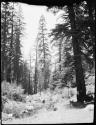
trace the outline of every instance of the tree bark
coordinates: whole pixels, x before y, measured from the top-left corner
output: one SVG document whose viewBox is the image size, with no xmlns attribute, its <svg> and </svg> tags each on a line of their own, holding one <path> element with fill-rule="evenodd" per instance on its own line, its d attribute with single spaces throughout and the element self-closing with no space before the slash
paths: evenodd
<svg viewBox="0 0 96 125">
<path fill-rule="evenodd" d="M 31 83 L 31 70 L 30 72 L 31 68 L 31 54 L 30 57 L 30 64 L 29 77 L 29 81 L 28 90 L 28 94 L 32 94 L 32 91 L 31 86 L 32 88 Z"/>
<path fill-rule="evenodd" d="M 80 53 L 80 49 L 78 39 L 76 36 L 76 32 L 75 34 L 76 30 L 75 17 L 75 13 L 73 8 L 73 4 L 72 6 L 68 6 L 69 16 L 71 27 L 72 32 L 73 30 L 72 37 L 73 50 L 74 54 L 74 63 L 75 67 L 76 77 L 77 91 L 77 101 L 80 102 L 84 102 L 84 101 L 86 94 L 86 90 L 84 76 L 82 65 L 81 57 Z"/>
<path fill-rule="evenodd" d="M 43 48 L 44 58 L 44 89 L 46 89 L 46 77 L 45 79 L 46 75 L 46 71 L 45 70 L 46 70 L 46 66 L 45 55 L 45 46 L 44 39 L 44 35 L 43 37 Z"/>
<path fill-rule="evenodd" d="M 46 70 L 45 72 L 46 68 L 46 63 L 45 58 L 46 60 L 45 51 L 45 42 L 44 37 L 45 39 L 44 35 L 43 24 L 42 27 L 42 31 L 43 37 L 42 35 L 43 45 L 43 50 L 44 56 L 44 60 L 43 64 L 44 62 L 44 67 L 43 71 L 44 75 L 44 89 L 48 88 L 47 87 L 46 82 Z"/>
<path fill-rule="evenodd" d="M 37 42 L 36 47 L 36 55 L 35 68 L 35 72 L 34 85 L 34 94 L 38 93 L 37 92 L 37 86 L 38 82 L 37 71 L 37 60 L 38 56 L 37 58 L 38 53 L 37 55 L 38 47 L 38 40 L 35 42 Z"/>
<path fill-rule="evenodd" d="M 6 82 L 7 78 L 7 72 L 6 59 L 6 52 L 5 51 L 7 38 L 7 31 L 6 26 L 7 28 L 6 19 L 7 19 L 6 15 L 7 11 L 6 12 L 7 5 L 6 3 L 5 12 L 5 18 L 4 22 L 5 20 L 4 29 L 4 38 L 3 43 L 4 41 L 3 54 L 2 61 L 2 65 L 3 69 L 2 67 L 3 71 L 3 80 L 5 80 Z"/>
<path fill-rule="evenodd" d="M 62 41 L 60 41 L 59 46 L 59 71 L 61 71 L 61 47 Z"/>
<path fill-rule="evenodd" d="M 11 37 L 10 50 L 11 48 L 10 53 L 10 57 L 11 55 L 10 59 L 11 67 L 10 66 L 11 69 L 10 76 L 11 84 L 13 81 L 13 71 L 14 73 L 13 68 L 12 56 L 13 48 L 13 26 L 14 28 L 13 23 L 13 10 L 12 13 L 12 24 L 11 33 Z M 14 7 L 14 2 L 13 4 L 13 9 Z"/>
<path fill-rule="evenodd" d="M 87 2 L 89 13 L 89 21 L 92 23 L 90 23 L 91 37 L 93 44 L 93 52 L 94 62 L 95 60 L 95 23 L 93 15 L 92 11 L 93 13 L 92 7 L 95 7 L 92 5 L 94 3 L 90 3 L 88 0 Z M 94 8 L 94 9 L 95 9 L 96 8 Z"/>
<path fill-rule="evenodd" d="M 35 76 L 34 89 L 34 94 L 38 93 L 37 92 L 37 83 L 38 85 L 37 76 L 37 67 L 35 65 Z"/>
</svg>

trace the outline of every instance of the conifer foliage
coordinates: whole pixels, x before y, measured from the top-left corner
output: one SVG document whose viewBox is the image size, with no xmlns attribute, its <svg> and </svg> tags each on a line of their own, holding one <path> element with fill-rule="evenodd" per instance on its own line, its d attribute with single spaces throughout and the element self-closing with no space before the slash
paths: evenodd
<svg viewBox="0 0 96 125">
<path fill-rule="evenodd" d="M 21 76 L 20 71 L 21 59 L 22 61 L 21 56 L 22 56 L 21 51 L 21 39 L 23 28 L 23 24 L 21 16 L 18 14 L 21 12 L 17 12 L 15 7 L 17 6 L 18 8 L 18 4 L 17 3 L 7 2 L 2 2 L 1 5 L 1 68 L 2 80 L 4 80 L 8 81 L 12 83 L 14 80 L 18 83 L 17 84 L 20 82 Z"/>
<path fill-rule="evenodd" d="M 93 2 L 90 7 L 89 4 L 89 3 L 85 1 L 83 2 L 78 3 L 80 4 L 73 4 L 62 7 L 58 7 L 55 9 L 59 10 L 55 12 L 57 13 L 61 9 L 64 11 L 62 15 L 59 16 L 59 18 L 63 20 L 62 23 L 57 24 L 55 28 L 52 30 L 51 35 L 52 37 L 53 35 L 53 41 L 54 39 L 55 43 L 59 42 L 60 44 L 60 40 L 58 39 L 62 39 L 62 42 L 64 46 L 63 51 L 63 75 L 64 73 L 64 67 L 70 69 L 69 71 L 65 73 L 65 78 L 69 76 L 68 80 L 70 77 L 70 73 L 75 75 L 76 77 L 77 93 L 78 93 L 77 98 L 78 101 L 83 102 L 85 99 L 86 101 L 86 92 L 85 81 L 84 77 L 85 77 L 84 73 L 89 71 L 90 69 L 90 68 L 87 69 L 84 67 L 85 65 L 90 67 L 91 66 L 91 70 L 93 66 L 94 68 L 94 44 L 95 46 L 94 41 L 95 37 L 94 36 L 94 20 L 95 20 L 94 16 L 95 10 L 94 12 L 94 7 Z M 60 59 L 60 54 L 59 57 Z M 69 48 L 68 46 L 69 44 Z M 85 59 L 85 63 L 84 61 Z M 64 80 L 64 77 L 63 78 Z"/>
<path fill-rule="evenodd" d="M 49 63 L 48 65 L 50 58 L 49 45 L 48 41 L 48 37 L 47 33 L 48 35 L 47 31 L 45 18 L 43 15 L 40 17 L 39 24 L 38 34 L 37 38 L 38 36 L 37 42 L 38 40 L 38 51 L 37 49 L 38 53 L 38 61 L 39 65 L 38 69 L 39 69 L 42 75 L 43 79 L 42 83 L 43 81 L 43 89 L 46 89 L 48 86 L 48 78 L 49 80 L 48 76 L 49 77 L 48 73 L 49 69 L 49 65 L 48 67 Z"/>
</svg>

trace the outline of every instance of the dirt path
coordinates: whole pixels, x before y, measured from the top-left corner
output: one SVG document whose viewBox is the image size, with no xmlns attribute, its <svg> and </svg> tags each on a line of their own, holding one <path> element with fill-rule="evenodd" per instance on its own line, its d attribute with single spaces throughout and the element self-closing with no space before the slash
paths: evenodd
<svg viewBox="0 0 96 125">
<path fill-rule="evenodd" d="M 25 118 L 21 119 L 17 119 L 5 121 L 4 120 L 3 124 L 32 124 L 43 123 L 41 124 L 46 123 L 50 123 L 48 124 L 55 123 L 92 123 L 93 121 L 93 111 L 94 110 L 90 111 L 85 108 L 80 109 L 66 108 L 64 105 L 60 104 L 59 105 L 59 109 L 58 107 L 56 111 L 50 111 L 46 110 L 46 108 L 41 109 L 38 113 L 39 114 L 34 114 L 36 115 L 32 116 Z"/>
</svg>

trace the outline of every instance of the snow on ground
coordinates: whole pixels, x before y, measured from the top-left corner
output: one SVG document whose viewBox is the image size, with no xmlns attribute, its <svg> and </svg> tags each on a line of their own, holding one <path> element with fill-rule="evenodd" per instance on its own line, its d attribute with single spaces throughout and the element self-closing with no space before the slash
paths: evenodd
<svg viewBox="0 0 96 125">
<path fill-rule="evenodd" d="M 94 112 L 94 106 L 92 104 L 84 108 L 73 108 L 69 103 L 69 101 L 68 96 L 69 92 L 66 88 L 64 89 L 60 89 L 62 90 L 57 89 L 57 90 L 53 92 L 54 91 L 46 91 L 39 93 L 35 95 L 29 96 L 26 97 L 26 106 L 27 111 L 33 111 L 34 107 L 37 110 L 39 108 L 38 112 L 33 115 L 27 116 L 23 118 L 16 118 L 1 122 L 4 124 L 35 124 L 40 123 L 44 124 L 49 123 L 49 124 L 54 123 L 89 123 L 93 122 Z M 71 93 L 75 93 L 75 95 L 73 94 L 72 94 L 74 99 L 76 97 L 76 89 L 73 89 L 75 90 Z M 65 94 L 66 92 L 66 96 Z"/>
<path fill-rule="evenodd" d="M 56 111 L 49 111 L 45 109 L 42 109 L 41 112 L 40 110 L 38 114 L 36 114 L 33 116 L 22 119 L 16 119 L 12 121 L 3 122 L 3 124 L 32 124 L 43 123 L 41 124 L 46 123 L 50 123 L 48 124 L 55 123 L 92 123 L 93 121 L 93 111 L 91 111 L 84 109 L 67 109 L 62 106 L 61 105 L 60 103 L 60 108 Z"/>
</svg>

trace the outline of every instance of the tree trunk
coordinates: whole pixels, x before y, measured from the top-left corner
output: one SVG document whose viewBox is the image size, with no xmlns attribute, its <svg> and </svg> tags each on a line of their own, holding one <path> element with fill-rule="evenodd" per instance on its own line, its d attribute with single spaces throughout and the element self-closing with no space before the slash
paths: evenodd
<svg viewBox="0 0 96 125">
<path fill-rule="evenodd" d="M 90 23 L 91 37 L 93 44 L 93 55 L 95 61 L 95 23 L 93 15 L 92 11 L 93 13 L 92 6 L 93 8 L 92 2 L 91 4 L 88 0 L 87 2 L 89 13 L 89 21 L 92 23 Z"/>
<path fill-rule="evenodd" d="M 32 91 L 31 86 L 32 88 L 31 83 L 31 72 L 30 70 L 29 73 L 29 83 L 28 90 L 28 94 L 32 94 Z M 31 54 L 30 56 L 30 69 L 31 71 Z"/>
<path fill-rule="evenodd" d="M 4 41 L 3 53 L 2 62 L 3 76 L 3 80 L 5 80 L 6 82 L 7 78 L 7 73 L 6 60 L 7 62 L 6 57 L 6 53 L 5 49 L 6 49 L 7 35 L 7 28 L 6 30 L 7 26 L 6 21 L 7 20 L 6 16 L 7 10 L 6 12 L 7 5 L 6 3 L 5 12 L 5 19 L 4 32 L 4 39 L 3 43 Z"/>
<path fill-rule="evenodd" d="M 37 58 L 38 52 L 37 54 L 38 48 L 38 40 L 35 42 L 37 42 L 36 47 L 36 55 L 35 68 L 35 72 L 34 85 L 34 94 L 38 93 L 37 92 L 37 86 L 38 82 L 37 71 L 37 60 L 38 56 Z"/>
<path fill-rule="evenodd" d="M 31 89 L 30 86 L 31 88 L 30 83 L 30 70 L 29 72 L 29 81 L 28 90 L 28 94 L 31 94 Z"/>
<path fill-rule="evenodd" d="M 34 94 L 38 93 L 37 92 L 37 82 L 38 84 L 37 77 L 37 67 L 35 65 L 35 78 L 34 82 L 35 80 L 34 85 Z"/>
<path fill-rule="evenodd" d="M 61 71 L 61 47 L 62 41 L 60 41 L 59 46 L 59 71 Z"/>
<path fill-rule="evenodd" d="M 44 71 L 43 69 L 44 77 L 44 88 L 45 90 L 47 85 L 46 84 L 46 73 L 45 69 L 46 71 L 46 67 L 45 54 L 45 46 L 44 39 L 44 35 L 43 38 L 43 47 L 44 59 Z M 43 35 L 43 31 L 42 29 L 42 33 Z"/>
<path fill-rule="evenodd" d="M 86 90 L 84 76 L 82 65 L 81 57 L 80 53 L 80 49 L 78 40 L 76 36 L 76 30 L 75 17 L 75 13 L 73 7 L 74 6 L 68 6 L 69 16 L 71 27 L 72 32 L 73 30 L 72 39 L 73 48 L 74 56 L 74 63 L 75 67 L 76 77 L 77 91 L 77 101 L 79 102 L 83 102 L 85 98 L 86 94 Z"/>
<path fill-rule="evenodd" d="M 13 81 L 13 71 L 14 73 L 13 68 L 12 58 L 13 46 L 13 10 L 12 12 L 12 24 L 11 33 L 11 37 L 10 50 L 11 51 L 10 54 L 11 67 L 11 71 L 10 76 L 11 84 Z M 13 4 L 13 9 L 14 7 L 14 2 Z"/>
</svg>

